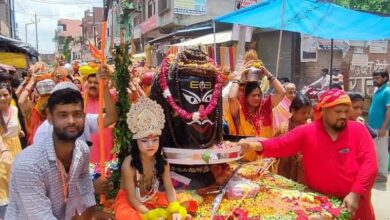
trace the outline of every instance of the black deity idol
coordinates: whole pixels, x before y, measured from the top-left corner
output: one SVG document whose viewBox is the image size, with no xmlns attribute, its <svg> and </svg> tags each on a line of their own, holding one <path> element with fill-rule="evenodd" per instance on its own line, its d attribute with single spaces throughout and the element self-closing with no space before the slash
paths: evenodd
<svg viewBox="0 0 390 220">
<path fill-rule="evenodd" d="M 207 56 L 201 50 L 191 49 L 183 52 L 172 58 L 167 58 L 167 64 L 166 68 L 162 67 L 162 72 L 154 81 L 151 92 L 151 98 L 156 100 L 164 109 L 166 123 L 160 139 L 160 143 L 163 147 L 170 148 L 184 149 L 207 149 L 222 141 L 222 106 L 221 95 L 214 97 L 214 89 L 221 89 L 217 87 L 216 69 Z M 171 164 L 172 170 L 179 174 L 191 179 L 190 188 L 197 188 L 209 185 L 214 181 L 210 171 L 209 165 L 179 165 Z M 203 112 L 212 102 L 216 102 L 216 107 L 211 111 L 204 117 L 183 118 L 167 100 L 167 94 L 172 96 L 176 104 L 179 108 L 187 113 Z M 167 88 L 161 88 L 160 77 L 165 77 Z"/>
</svg>

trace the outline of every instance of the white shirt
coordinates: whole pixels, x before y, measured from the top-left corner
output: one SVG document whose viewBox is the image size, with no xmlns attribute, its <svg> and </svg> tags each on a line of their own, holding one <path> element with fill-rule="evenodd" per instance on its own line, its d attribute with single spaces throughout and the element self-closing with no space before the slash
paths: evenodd
<svg viewBox="0 0 390 220">
<path fill-rule="evenodd" d="M 330 80 L 330 76 L 331 75 L 327 74 L 324 76 L 320 76 L 322 77 L 308 86 L 318 88 L 322 90 L 326 90 L 329 89 Z"/>
<path fill-rule="evenodd" d="M 73 152 L 73 157 L 69 172 L 61 177 L 61 173 L 57 165 L 57 159 L 54 147 L 53 137 L 43 139 L 40 143 L 35 143 L 18 154 L 13 164 L 10 178 L 9 191 L 9 203 L 6 214 L 5 219 L 10 220 L 40 219 L 51 220 L 70 220 L 73 216 L 82 214 L 88 208 L 96 204 L 93 185 L 88 171 L 89 161 L 89 148 L 84 141 L 76 140 Z M 62 177 L 68 179 L 68 200 L 66 203 L 64 197 Z"/>
<path fill-rule="evenodd" d="M 91 114 L 87 113 L 86 115 L 83 134 L 77 139 L 79 140 L 86 141 L 90 141 L 91 139 L 91 134 L 97 132 L 98 130 L 98 114 Z M 50 124 L 46 119 L 38 128 L 33 138 L 33 143 L 36 143 L 40 142 L 48 137 L 52 137 L 53 128 L 52 124 Z"/>
</svg>

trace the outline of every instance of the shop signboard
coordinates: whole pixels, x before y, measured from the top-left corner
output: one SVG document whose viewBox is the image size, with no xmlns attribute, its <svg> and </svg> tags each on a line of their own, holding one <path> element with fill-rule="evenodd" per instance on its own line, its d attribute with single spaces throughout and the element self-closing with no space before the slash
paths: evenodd
<svg viewBox="0 0 390 220">
<path fill-rule="evenodd" d="M 316 62 L 317 60 L 317 39 L 309 35 L 307 35 L 301 34 L 301 62 Z"/>
<path fill-rule="evenodd" d="M 206 14 L 206 10 L 207 0 L 175 0 L 174 3 L 174 12 L 175 14 L 194 15 L 204 15 Z"/>
<path fill-rule="evenodd" d="M 141 24 L 141 33 L 144 34 L 150 31 L 151 30 L 155 29 L 157 26 L 157 16 L 155 15 L 153 16 L 152 16 L 143 22 Z"/>
<path fill-rule="evenodd" d="M 255 4 L 261 0 L 257 1 L 259 0 L 239 0 L 239 4 L 237 4 L 238 8 L 238 9 L 250 6 L 254 4 Z"/>
<path fill-rule="evenodd" d="M 387 54 L 387 49 L 388 41 L 386 40 L 381 41 L 377 40 L 379 41 L 372 41 L 370 42 L 369 53 L 376 53 L 383 54 Z"/>
</svg>

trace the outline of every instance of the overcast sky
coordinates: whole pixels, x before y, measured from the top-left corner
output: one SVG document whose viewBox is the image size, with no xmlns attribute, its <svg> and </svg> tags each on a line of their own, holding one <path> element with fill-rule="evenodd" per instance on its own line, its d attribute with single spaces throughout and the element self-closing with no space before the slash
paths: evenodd
<svg viewBox="0 0 390 220">
<path fill-rule="evenodd" d="M 38 26 L 38 47 L 40 53 L 50 53 L 54 52 L 55 45 L 53 40 L 56 27 L 57 27 L 57 22 L 60 18 L 75 19 L 81 19 L 83 17 L 84 11 L 93 7 L 103 7 L 103 0 L 15 0 L 15 4 L 16 20 L 18 27 L 17 29 L 19 37 L 22 41 L 26 41 L 25 26 L 26 23 L 33 23 L 35 12 L 39 21 Z M 35 48 L 36 43 L 35 39 L 35 26 L 33 24 L 27 26 L 27 41 Z"/>
</svg>

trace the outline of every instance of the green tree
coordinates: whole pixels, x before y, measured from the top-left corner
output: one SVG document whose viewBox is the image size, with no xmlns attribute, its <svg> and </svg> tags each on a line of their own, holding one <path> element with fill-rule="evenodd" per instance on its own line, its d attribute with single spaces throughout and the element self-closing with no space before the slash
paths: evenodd
<svg viewBox="0 0 390 220">
<path fill-rule="evenodd" d="M 334 2 L 337 4 L 341 5 L 341 6 L 356 10 L 372 11 L 373 12 L 387 13 L 390 14 L 390 1 L 388 0 L 335 0 Z"/>
<path fill-rule="evenodd" d="M 66 62 L 68 62 L 69 63 L 71 58 L 71 54 L 70 43 L 71 43 L 73 39 L 71 37 L 67 37 L 64 42 L 63 47 L 63 54 L 65 58 Z"/>
</svg>

